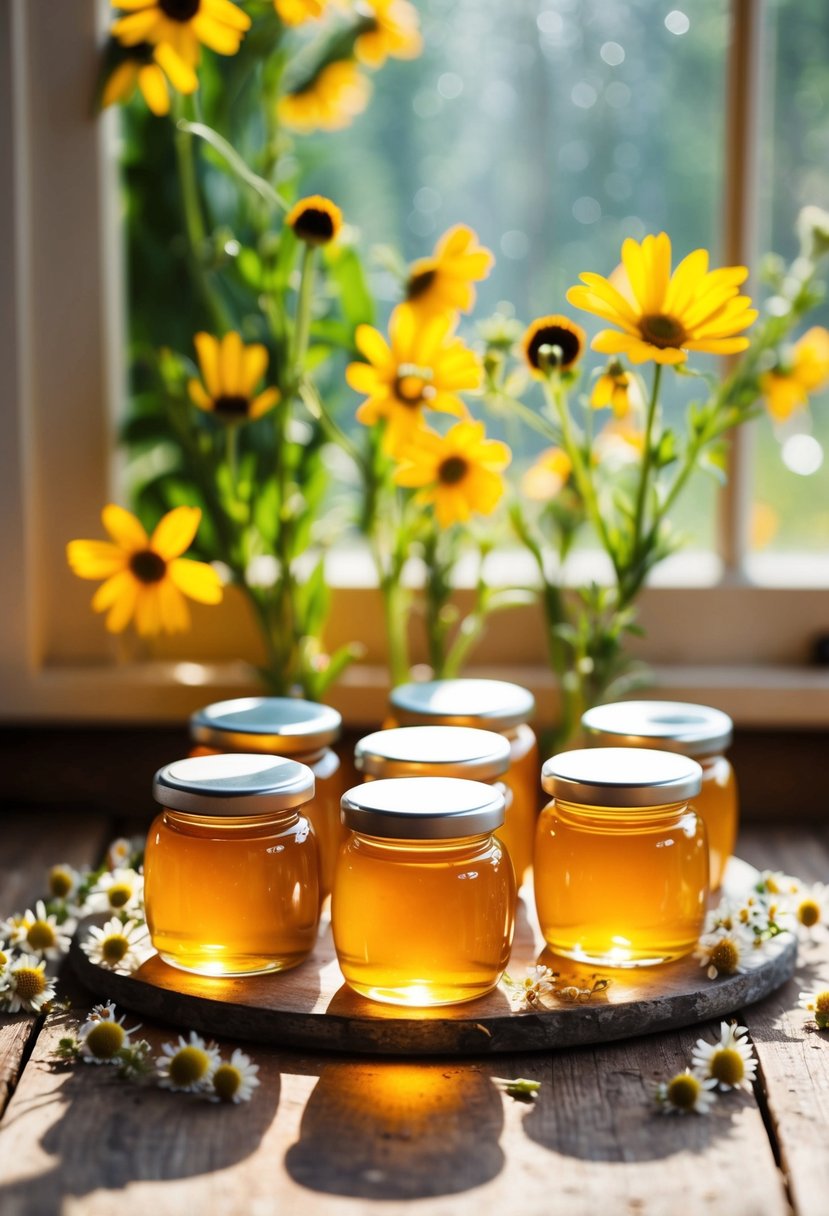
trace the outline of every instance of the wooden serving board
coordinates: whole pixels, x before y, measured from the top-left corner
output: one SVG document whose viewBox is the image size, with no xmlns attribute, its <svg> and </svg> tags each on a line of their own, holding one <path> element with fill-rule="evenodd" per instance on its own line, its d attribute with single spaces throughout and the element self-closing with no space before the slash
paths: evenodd
<svg viewBox="0 0 829 1216">
<path fill-rule="evenodd" d="M 214 1035 L 285 1046 L 382 1055 L 472 1055 L 578 1046 L 682 1027 L 730 1014 L 768 995 L 793 976 L 797 957 L 796 937 L 785 933 L 769 943 L 744 973 L 711 981 L 693 956 L 659 967 L 600 971 L 612 981 L 606 991 L 594 995 L 588 1003 L 570 1003 L 550 995 L 542 1008 L 515 1010 L 503 986 L 475 1001 L 455 1006 L 417 1010 L 377 1004 L 359 996 L 345 985 L 335 955 L 330 928 L 324 922 L 314 954 L 301 966 L 283 973 L 232 979 L 194 976 L 170 967 L 155 955 L 131 976 L 116 975 L 88 961 L 75 940 L 70 958 L 80 979 L 95 994 L 143 1016 Z M 558 985 L 591 986 L 597 970 L 554 956 L 546 949 L 537 924 L 531 887 L 524 887 L 518 910 L 515 941 L 507 973 L 521 981 L 536 962 L 543 962 L 560 974 Z M 750 889 L 758 872 L 742 861 L 731 859 L 724 889 L 736 894 Z"/>
</svg>

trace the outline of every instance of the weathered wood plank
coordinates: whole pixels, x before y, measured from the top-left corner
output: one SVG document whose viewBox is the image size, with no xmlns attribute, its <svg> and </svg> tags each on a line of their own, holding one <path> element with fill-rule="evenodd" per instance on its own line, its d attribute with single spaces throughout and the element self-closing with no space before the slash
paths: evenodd
<svg viewBox="0 0 829 1216">
<path fill-rule="evenodd" d="M 776 1140 L 794 1208 L 800 1216 L 808 1216 L 829 1210 L 829 1154 L 826 1147 L 825 1129 L 829 1120 L 829 1034 L 807 1027 L 808 1015 L 798 1008 L 798 992 L 818 986 L 829 986 L 829 942 L 825 939 L 801 945 L 799 966 L 794 979 L 769 998 L 745 1011 L 744 1020 L 753 1038 L 762 1073 L 761 1082 L 771 1128 Z M 746 835 L 746 851 L 758 867 L 784 870 L 808 881 L 829 881 L 829 851 L 826 833 L 787 831 L 768 833 L 753 832 Z"/>
<path fill-rule="evenodd" d="M 101 818 L 91 815 L 70 817 L 52 811 L 15 816 L 2 820 L 2 851 L 0 855 L 0 918 L 23 910 L 44 893 L 49 866 L 65 861 L 75 867 L 92 864 L 97 858 L 105 841 L 106 827 Z M 38 1022 L 37 1018 L 23 1014 L 0 1016 L 0 1114 L 3 1110 L 16 1083 L 21 1063 Z"/>
</svg>

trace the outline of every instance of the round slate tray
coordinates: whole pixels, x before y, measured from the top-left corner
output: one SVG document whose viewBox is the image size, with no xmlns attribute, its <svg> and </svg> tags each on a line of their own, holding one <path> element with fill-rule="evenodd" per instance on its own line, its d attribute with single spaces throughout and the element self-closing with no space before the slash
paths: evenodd
<svg viewBox="0 0 829 1216">
<path fill-rule="evenodd" d="M 693 957 L 657 967 L 600 972 L 611 979 L 610 987 L 583 1005 L 548 997 L 543 1009 L 515 1010 L 503 988 L 471 1003 L 437 1009 L 415 1010 L 375 1004 L 353 993 L 344 983 L 337 964 L 328 923 L 323 925 L 314 955 L 298 968 L 279 974 L 229 979 L 192 976 L 168 966 L 155 955 L 131 976 L 116 975 L 88 961 L 75 940 L 70 957 L 80 979 L 94 993 L 139 1014 L 209 1034 L 285 1046 L 358 1053 L 394 1055 L 471 1055 L 577 1046 L 685 1026 L 730 1014 L 769 994 L 793 976 L 797 958 L 796 938 L 786 933 L 771 941 L 744 973 L 711 981 Z M 519 906 L 515 941 L 508 971 L 518 981 L 540 960 L 561 974 L 558 984 L 592 985 L 596 970 L 558 958 L 546 951 L 537 926 L 531 889 L 525 887 Z M 742 861 L 731 859 L 726 878 L 725 890 L 736 895 L 751 888 L 758 873 Z"/>
</svg>

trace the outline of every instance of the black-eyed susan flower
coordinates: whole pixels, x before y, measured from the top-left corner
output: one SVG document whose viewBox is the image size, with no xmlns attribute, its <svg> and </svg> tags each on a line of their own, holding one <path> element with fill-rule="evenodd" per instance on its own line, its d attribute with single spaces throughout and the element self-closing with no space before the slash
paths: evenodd
<svg viewBox="0 0 829 1216">
<path fill-rule="evenodd" d="M 251 18 L 230 0 L 111 0 L 111 5 L 125 13 L 114 22 L 111 31 L 123 46 L 131 47 L 146 42 L 160 49 L 158 60 L 175 84 L 175 72 L 186 67 L 193 71 L 198 64 L 201 44 L 222 55 L 236 54 L 245 33 L 251 26 Z"/>
<path fill-rule="evenodd" d="M 822 327 L 812 327 L 795 343 L 788 354 L 772 369 L 761 376 L 760 385 L 769 413 L 775 422 L 784 422 L 798 410 L 807 407 L 810 396 L 824 388 L 829 382 L 829 331 Z"/>
<path fill-rule="evenodd" d="M 533 501 L 548 502 L 557 497 L 567 482 L 572 472 L 572 460 L 562 448 L 553 447 L 543 451 L 534 464 L 524 473 L 521 483 L 522 494 Z"/>
<path fill-rule="evenodd" d="M 625 369 L 618 360 L 612 360 L 602 374 L 596 379 L 589 401 L 592 408 L 597 409 L 611 407 L 615 416 L 623 419 L 633 410 L 644 409 L 644 398 L 639 380 L 635 374 Z"/>
<path fill-rule="evenodd" d="M 305 133 L 317 130 L 338 130 L 349 126 L 357 116 L 366 109 L 371 95 L 371 85 L 352 59 L 335 61 L 327 65 L 311 80 L 284 94 L 278 102 L 278 118 L 288 128 Z"/>
<path fill-rule="evenodd" d="M 709 255 L 705 249 L 694 250 L 671 272 L 671 242 L 666 233 L 646 236 L 641 243 L 629 238 L 624 241 L 621 252 L 622 264 L 610 280 L 592 272 L 580 275 L 583 286 L 573 286 L 567 293 L 568 302 L 613 324 L 617 329 L 603 330 L 592 340 L 592 349 L 611 355 L 624 354 L 636 364 L 651 360 L 661 364 L 677 364 L 686 361 L 688 351 L 729 354 L 747 349 L 748 339 L 739 335 L 757 319 L 749 297 L 739 294 L 739 288 L 748 276 L 748 269 L 740 266 L 708 271 Z"/>
<path fill-rule="evenodd" d="M 551 369 L 566 373 L 575 366 L 585 349 L 586 335 L 582 327 L 564 315 L 554 314 L 538 318 L 527 328 L 522 341 L 522 349 L 526 361 L 534 376 L 545 377 Z"/>
<path fill-rule="evenodd" d="M 244 1052 L 237 1048 L 233 1052 L 229 1061 L 221 1061 L 213 1073 L 211 1080 L 212 1092 L 208 1095 L 211 1101 L 237 1104 L 251 1099 L 254 1090 L 260 1083 L 258 1078 L 259 1066 Z"/>
<path fill-rule="evenodd" d="M 829 987 L 809 992 L 800 992 L 799 997 L 799 1007 L 812 1014 L 819 1030 L 829 1029 Z"/>
<path fill-rule="evenodd" d="M 81 948 L 93 964 L 120 974 L 130 974 L 137 969 L 154 953 L 146 924 L 131 920 L 124 922 L 114 916 L 102 926 L 92 926 L 86 938 L 81 944 Z"/>
<path fill-rule="evenodd" d="M 46 961 L 28 953 L 23 953 L 11 959 L 4 974 L 4 990 L 2 994 L 2 1001 L 5 1009 L 12 1013 L 23 1011 L 38 1013 L 50 1002 L 55 999 L 54 981 L 45 975 Z"/>
<path fill-rule="evenodd" d="M 701 1038 L 696 1041 L 691 1060 L 693 1070 L 703 1080 L 712 1079 L 720 1090 L 744 1089 L 750 1092 L 756 1075 L 757 1063 L 751 1043 L 747 1040 L 748 1029 L 733 1023 L 722 1022 L 720 1037 L 713 1045 Z"/>
<path fill-rule="evenodd" d="M 417 10 L 408 0 L 363 0 L 360 10 L 364 18 L 365 31 L 358 36 L 354 45 L 354 53 L 360 61 L 373 68 L 381 67 L 388 57 L 403 59 L 414 59 L 421 53 L 423 46 Z"/>
<path fill-rule="evenodd" d="M 499 441 L 487 439 L 483 422 L 468 420 L 453 425 L 443 437 L 427 427 L 413 435 L 410 443 L 401 450 L 394 480 L 400 486 L 418 489 L 416 502 L 433 505 L 438 524 L 442 527 L 469 520 L 473 513 L 490 515 L 505 492 L 502 473 L 512 459 L 508 445 Z"/>
<path fill-rule="evenodd" d="M 486 279 L 494 263 L 494 257 L 490 251 L 479 244 L 477 234 L 468 226 L 459 223 L 440 237 L 430 257 L 418 260 L 411 265 L 405 288 L 405 300 L 423 316 L 455 311 L 468 312 L 473 308 L 476 296 L 473 284 Z"/>
<path fill-rule="evenodd" d="M 707 1114 L 715 1100 L 716 1081 L 712 1079 L 703 1079 L 687 1069 L 665 1082 L 661 1082 L 655 1087 L 654 1094 L 655 1101 L 664 1114 Z"/>
<path fill-rule="evenodd" d="M 170 84 L 178 93 L 190 94 L 198 87 L 198 79 L 194 70 L 177 55 L 171 53 L 166 44 L 154 47 L 147 43 L 140 43 L 136 46 L 123 49 L 123 57 L 110 73 L 102 91 L 101 104 L 105 108 L 113 104 L 129 102 L 137 88 L 152 113 L 158 116 L 166 115 L 170 109 Z"/>
<path fill-rule="evenodd" d="M 159 1085 L 170 1090 L 194 1093 L 209 1090 L 213 1074 L 220 1065 L 220 1055 L 215 1043 L 208 1043 L 192 1030 L 187 1039 L 180 1035 L 176 1043 L 166 1043 L 162 1045 L 162 1055 L 156 1059 L 159 1076 Z"/>
<path fill-rule="evenodd" d="M 115 633 L 123 631 L 132 619 L 141 636 L 186 630 L 189 626 L 189 614 L 185 596 L 205 604 L 217 604 L 223 596 L 218 574 L 208 564 L 181 557 L 194 539 L 201 519 L 199 508 L 178 507 L 163 517 L 150 538 L 135 515 L 116 505 L 110 504 L 102 511 L 102 521 L 111 541 L 74 540 L 67 547 L 67 557 L 72 570 L 81 578 L 105 580 L 93 596 L 92 605 L 94 611 L 107 613 L 106 628 Z"/>
<path fill-rule="evenodd" d="M 339 207 L 324 196 L 314 195 L 299 200 L 291 209 L 285 219 L 286 225 L 292 228 L 297 238 L 313 246 L 328 244 L 336 238 L 342 226 L 342 213 Z"/>
<path fill-rule="evenodd" d="M 274 6 L 277 14 L 284 24 L 291 26 L 303 24 L 308 21 L 315 21 L 320 20 L 331 6 L 331 0 L 274 0 Z"/>
<path fill-rule="evenodd" d="M 232 331 L 220 339 L 203 332 L 196 334 L 194 339 L 202 380 L 192 378 L 188 383 L 188 392 L 193 403 L 201 409 L 214 413 L 225 422 L 235 424 L 259 418 L 279 402 L 281 393 L 274 387 L 269 387 L 255 395 L 255 390 L 267 370 L 268 362 L 267 348 L 259 343 L 244 345 L 238 332 Z"/>
<path fill-rule="evenodd" d="M 385 421 L 384 449 L 392 454 L 422 426 L 423 410 L 428 409 L 464 417 L 467 410 L 458 392 L 479 388 L 481 381 L 481 367 L 476 355 L 454 335 L 454 321 L 445 314 L 422 322 L 411 308 L 400 304 L 390 318 L 388 342 L 373 326 L 359 325 L 354 340 L 367 362 L 350 364 L 345 371 L 349 386 L 367 397 L 358 408 L 356 416 L 361 423 L 371 426 Z"/>
</svg>

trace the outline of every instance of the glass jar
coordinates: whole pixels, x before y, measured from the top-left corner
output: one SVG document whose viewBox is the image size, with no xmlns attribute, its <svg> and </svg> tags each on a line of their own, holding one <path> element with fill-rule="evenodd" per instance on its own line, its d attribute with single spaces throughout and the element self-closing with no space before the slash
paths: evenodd
<svg viewBox="0 0 829 1216">
<path fill-rule="evenodd" d="M 351 789 L 342 799 L 342 818 L 352 833 L 340 852 L 332 900 L 332 931 L 340 967 L 348 984 L 359 993 L 374 1000 L 395 1005 L 436 1006 L 472 1000 L 495 988 L 508 962 L 514 927 L 515 884 L 513 870 L 494 831 L 503 824 L 504 794 L 491 786 L 463 779 L 420 777 L 376 780 Z"/>
<path fill-rule="evenodd" d="M 300 812 L 314 795 L 314 776 L 308 767 L 295 761 L 258 755 L 234 754 L 190 758 L 167 765 L 156 773 L 152 794 L 163 808 L 149 830 L 145 855 L 145 912 L 153 944 L 164 961 L 182 970 L 210 976 L 235 976 L 283 970 L 299 964 L 308 956 L 316 940 L 320 906 L 317 845 L 308 819 Z"/>
<path fill-rule="evenodd" d="M 537 740 L 529 724 L 535 710 L 534 698 L 528 690 L 509 682 L 480 679 L 453 679 L 407 683 L 393 689 L 390 699 L 392 718 L 390 726 L 434 725 L 471 727 L 494 731 L 502 735 L 510 744 L 510 765 L 502 780 L 512 792 L 512 800 L 500 835 L 506 845 L 513 863 L 519 887 L 532 863 L 534 836 L 539 807 L 538 776 L 539 758 Z"/>
<path fill-rule="evenodd" d="M 628 701 L 594 707 L 581 717 L 588 743 L 595 746 L 655 748 L 695 758 L 702 768 L 702 788 L 693 805 L 705 823 L 708 834 L 711 890 L 720 889 L 728 860 L 734 849 L 738 827 L 738 795 L 733 768 L 724 753 L 732 741 L 733 725 L 731 718 L 719 709 L 688 703 L 664 701 Z"/>
<path fill-rule="evenodd" d="M 694 760 L 671 753 L 644 749 L 600 748 L 563 752 L 544 763 L 541 783 L 554 800 L 541 812 L 537 831 L 534 868 L 536 905 L 543 936 L 555 954 L 608 968 L 661 964 L 691 952 L 702 932 L 708 892 L 708 851 L 704 823 L 687 801 L 698 794 L 702 780 L 701 767 Z"/>
<path fill-rule="evenodd" d="M 340 801 L 344 788 L 339 757 L 331 747 L 341 734 L 342 716 L 331 707 L 297 698 L 249 697 L 215 703 L 198 711 L 190 719 L 190 735 L 196 745 L 191 755 L 240 752 L 290 757 L 312 769 L 316 785 L 315 795 L 303 811 L 314 827 L 319 854 L 321 900 L 331 892 L 338 849 L 346 834 L 340 822 Z"/>
</svg>

